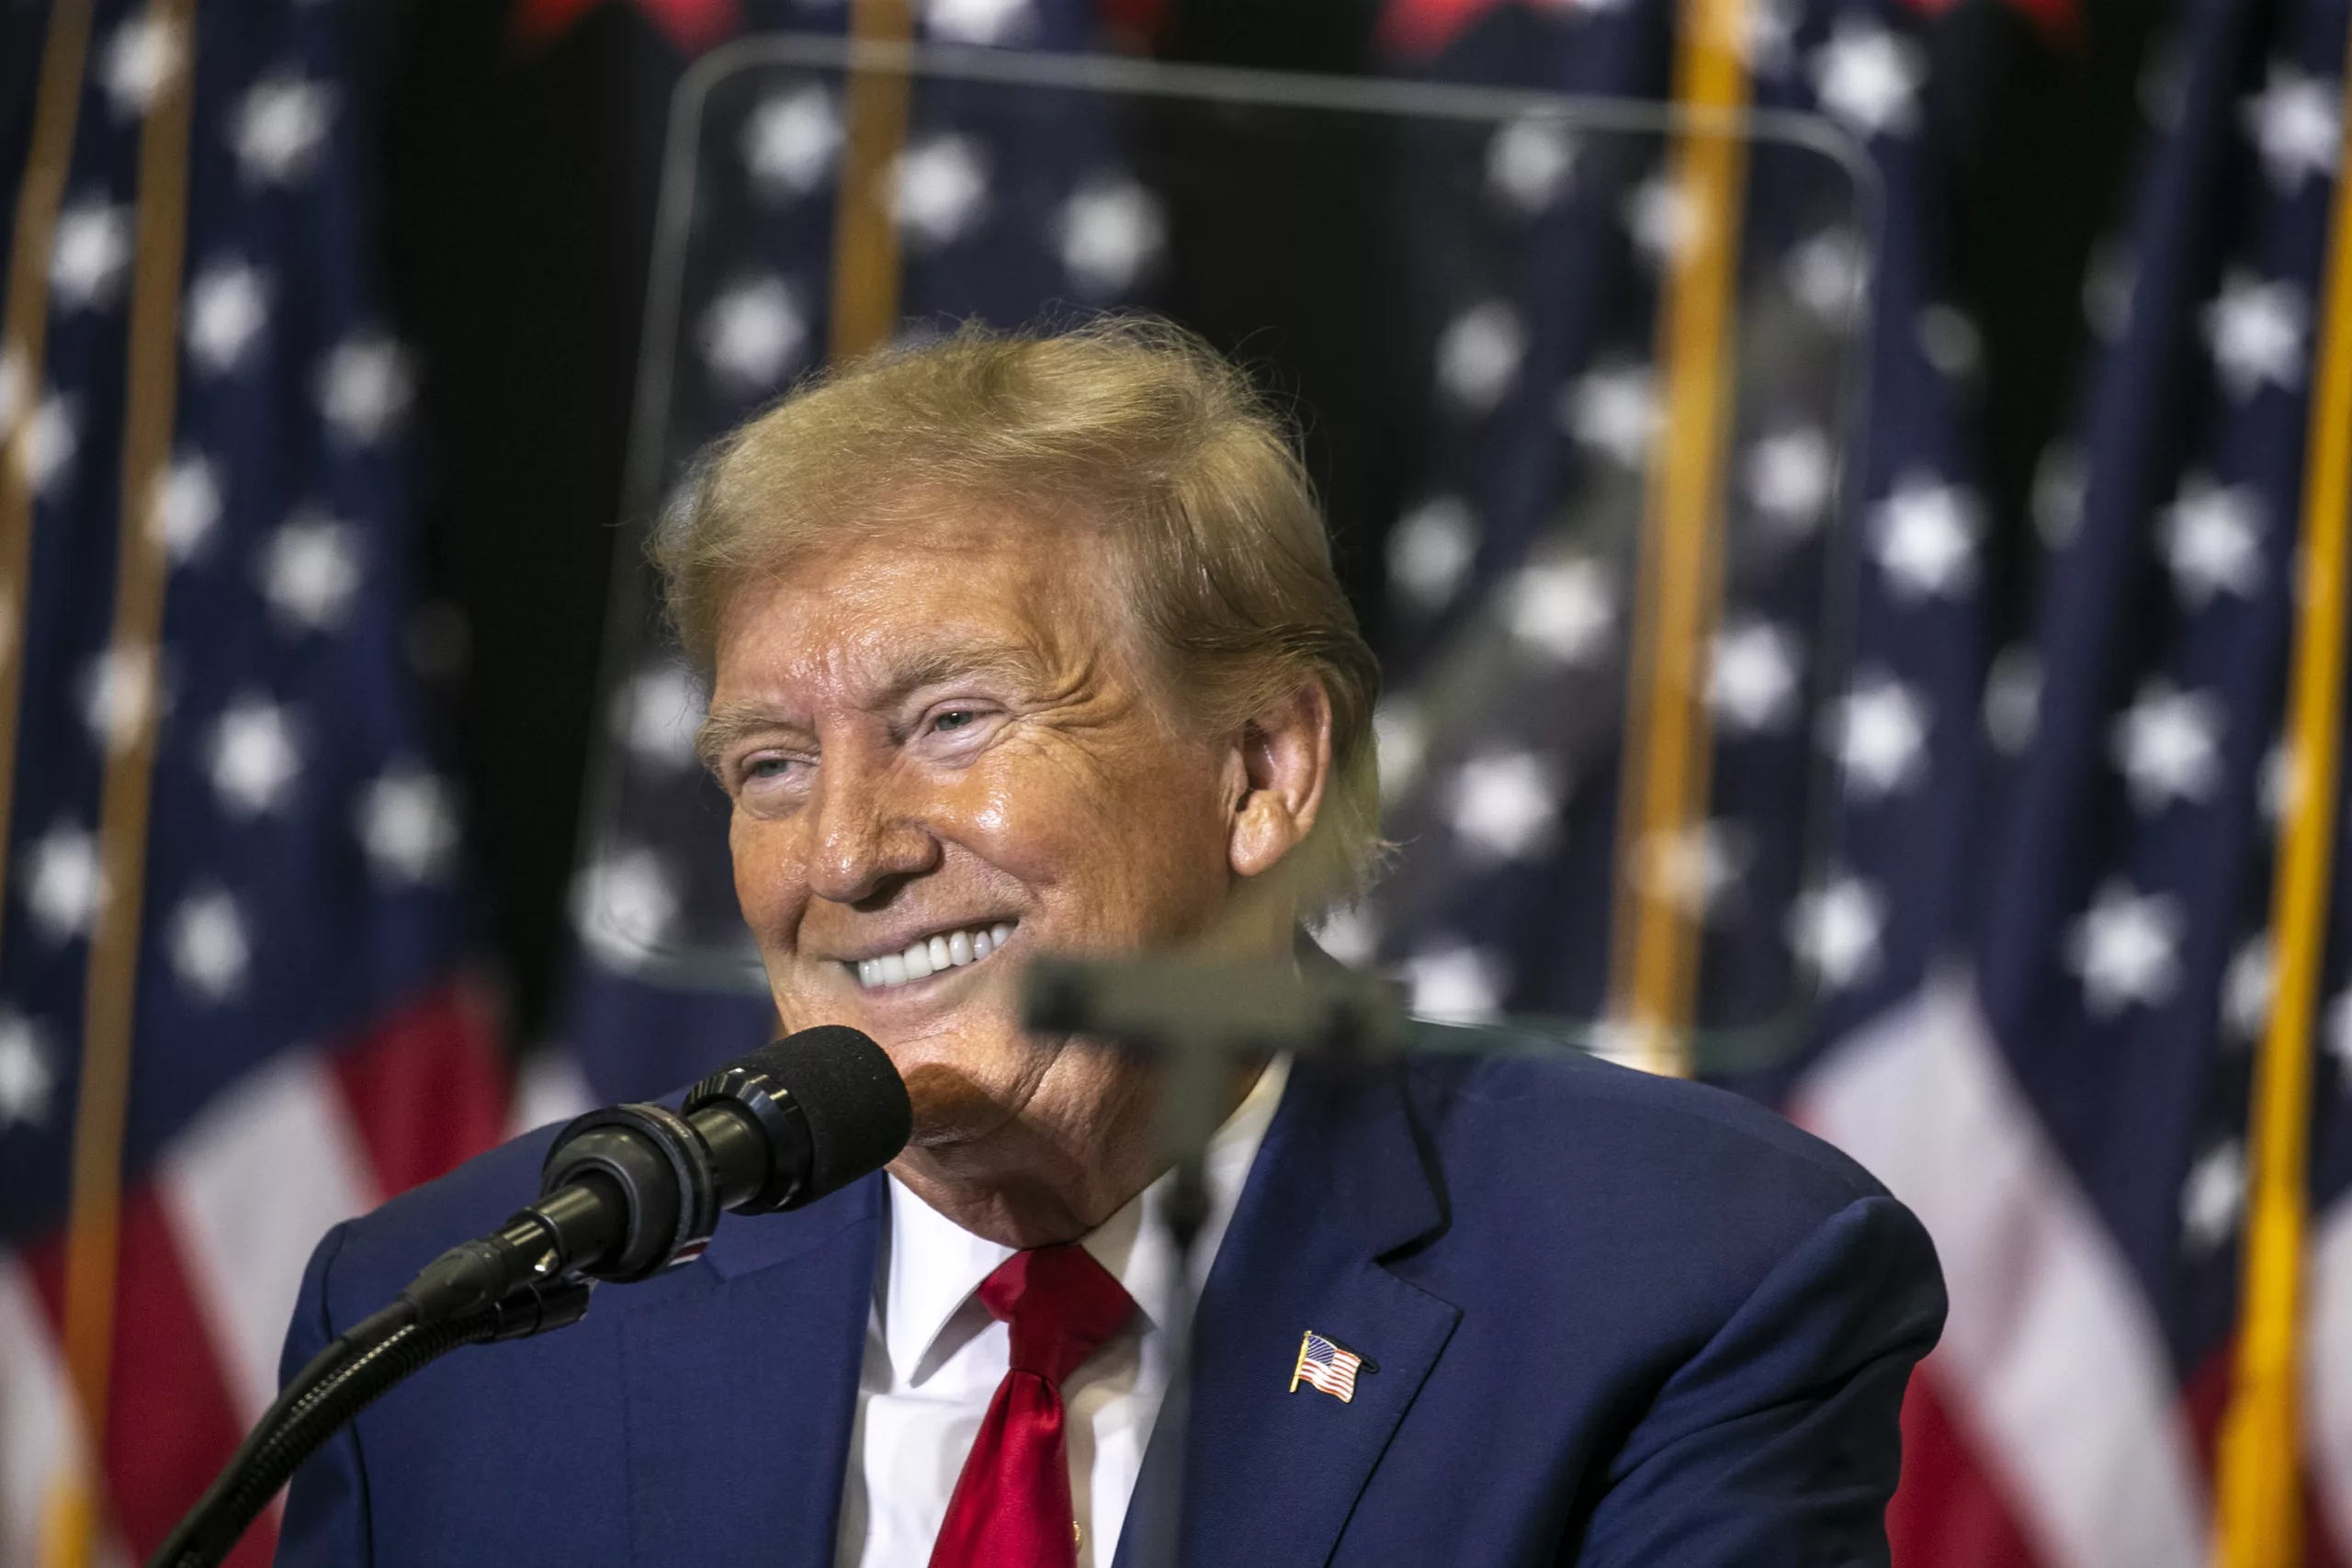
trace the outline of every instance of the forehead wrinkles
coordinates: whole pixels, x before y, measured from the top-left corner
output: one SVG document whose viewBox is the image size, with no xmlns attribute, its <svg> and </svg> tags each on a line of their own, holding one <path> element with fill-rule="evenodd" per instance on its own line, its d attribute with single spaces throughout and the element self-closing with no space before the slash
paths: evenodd
<svg viewBox="0 0 2352 1568">
<path fill-rule="evenodd" d="M 786 698 L 872 706 L 931 683 L 975 674 L 1004 675 L 1040 689 L 1059 689 L 1102 662 L 1109 645 L 1128 643 L 1119 573 L 1104 571 L 1102 551 L 1074 540 L 1068 526 L 944 518 L 803 555 L 743 585 L 728 609 L 719 639 L 720 693 L 729 704 Z"/>
</svg>

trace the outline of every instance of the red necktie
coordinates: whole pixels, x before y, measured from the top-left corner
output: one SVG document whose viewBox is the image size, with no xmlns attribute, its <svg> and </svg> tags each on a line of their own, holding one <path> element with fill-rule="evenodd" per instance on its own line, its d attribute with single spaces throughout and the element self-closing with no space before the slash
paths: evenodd
<svg viewBox="0 0 2352 1568">
<path fill-rule="evenodd" d="M 1136 1304 L 1118 1282 L 1078 1244 L 1064 1244 L 1017 1252 L 983 1280 L 978 1294 L 991 1314 L 1010 1325 L 1011 1367 L 994 1395 L 951 1498 L 931 1560 L 931 1568 L 1071 1568 L 1077 1555 L 1061 1382 L 1125 1323 Z"/>
</svg>

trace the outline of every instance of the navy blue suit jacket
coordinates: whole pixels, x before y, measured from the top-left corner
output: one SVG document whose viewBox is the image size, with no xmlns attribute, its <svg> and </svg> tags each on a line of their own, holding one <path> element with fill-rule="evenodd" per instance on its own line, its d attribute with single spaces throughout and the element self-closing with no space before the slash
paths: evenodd
<svg viewBox="0 0 2352 1568">
<path fill-rule="evenodd" d="M 1299 1061 L 1217 1256 L 1201 1308 L 1187 1497 L 1189 1561 L 1207 1568 L 1250 1565 L 1858 1564 L 1885 1562 L 1883 1510 L 1898 1475 L 1898 1408 L 1909 1371 L 1938 1337 L 1945 1303 L 1932 1248 L 1918 1224 L 1856 1165 L 1775 1116 L 1729 1095 L 1593 1062 L 1423 1056 L 1395 1071 L 1347 1075 Z M 878 1176 L 789 1215 L 726 1219 L 702 1259 L 641 1285 L 601 1288 L 583 1324 L 538 1339 L 457 1351 L 387 1397 L 296 1477 L 277 1559 L 283 1565 L 626 1564 L 830 1568 L 885 1206 Z M 535 1192 L 544 1129 L 328 1235 L 311 1264 L 286 1355 L 289 1371 L 394 1293 L 441 1248 L 487 1230 Z M 1351 1404 L 1289 1382 L 1302 1333 L 1312 1327 L 1368 1359 Z M 1140 1529 L 1127 1529 L 1118 1557 L 1133 1562 Z"/>
</svg>

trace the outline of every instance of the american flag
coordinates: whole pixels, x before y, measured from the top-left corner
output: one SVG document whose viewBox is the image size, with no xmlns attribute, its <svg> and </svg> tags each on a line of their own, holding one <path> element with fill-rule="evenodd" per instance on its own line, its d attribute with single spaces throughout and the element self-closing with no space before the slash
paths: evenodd
<svg viewBox="0 0 2352 1568">
<path fill-rule="evenodd" d="M 2145 148 L 2134 209 L 2098 254 L 2083 295 L 2103 356 L 2072 436 L 2051 448 L 2035 488 L 2038 602 L 2026 637 L 1995 649 L 1984 510 L 1969 489 L 1962 418 L 1978 355 L 1971 323 L 1941 296 L 1921 146 L 1928 56 L 1899 6 L 1823 2 L 1748 6 L 1747 60 L 1759 102 L 1817 109 L 1869 148 L 1887 200 L 1872 291 L 1872 392 L 1852 532 L 1858 564 L 1849 658 L 1817 726 L 1717 704 L 1714 783 L 1695 882 L 1706 915 L 1701 1020 L 1774 950 L 1804 969 L 1822 999 L 1818 1023 L 1768 1061 L 1713 1064 L 1724 1080 L 1779 1102 L 1873 1168 L 1928 1224 L 1952 1288 L 1950 1329 L 1911 1390 L 1904 1485 L 1889 1517 L 1900 1563 L 1957 1568 L 2204 1562 L 2216 1551 L 2215 1447 L 2241 1329 L 2252 1061 L 2271 1014 L 2280 940 L 2270 929 L 2278 823 L 2298 775 L 2283 730 L 2326 244 L 2344 138 L 2344 4 L 2193 4 L 2143 83 Z M 1447 708 L 1442 777 L 1409 820 L 1464 869 L 1451 908 L 1413 903 L 1376 935 L 1430 1010 L 1558 1010 L 1565 973 L 1593 943 L 1576 863 L 1570 758 L 1528 746 L 1528 714 L 1548 706 L 1522 687 L 1479 714 Z M 2301 1431 L 2310 1506 L 2303 1561 L 2334 1562 L 2352 1523 L 2352 981 L 2341 899 L 2325 930 L 2309 1181 Z M 1635 94 L 1663 92 L 1665 5 L 1463 8 L 1420 70 Z M 1758 884 L 1758 743 L 1776 733 L 1825 750 L 1839 791 L 1826 855 L 1789 899 Z M 1416 670 L 1444 668 L 1450 634 L 1498 618 L 1522 558 L 1490 504 L 1478 505 Z M 1717 694 L 1769 689 L 1744 635 L 1713 649 Z M 1757 443 L 1731 525 L 1748 525 L 1785 466 Z M 1818 643 L 1793 622 L 1752 647 L 1808 654 Z M 1482 758 L 1532 755 L 1509 773 Z"/>
<path fill-rule="evenodd" d="M 223 6 L 57 0 L 0 13 L 0 185 L 13 235 L 0 365 L 0 624 L 6 625 L 6 898 L 0 905 L 0 1562 L 119 1562 L 145 1557 L 199 1494 L 275 1391 L 278 1353 L 303 1262 L 325 1229 L 498 1139 L 505 1081 L 485 987 L 470 975 L 454 792 L 435 768 L 412 681 L 401 428 L 417 373 L 375 310 L 342 7 L 269 0 Z M 265 1562 L 273 1534 L 265 1520 L 235 1561 Z"/>
<path fill-rule="evenodd" d="M 1363 1364 L 1361 1356 L 1341 1348 L 1323 1336 L 1310 1330 L 1304 1334 L 1291 1384 L 1292 1393 L 1303 1382 L 1346 1403 L 1351 1403 L 1357 1374 Z"/>
</svg>

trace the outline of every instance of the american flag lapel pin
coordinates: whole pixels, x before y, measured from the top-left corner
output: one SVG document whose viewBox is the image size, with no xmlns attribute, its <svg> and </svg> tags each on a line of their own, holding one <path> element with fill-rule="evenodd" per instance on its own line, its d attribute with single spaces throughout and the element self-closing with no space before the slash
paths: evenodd
<svg viewBox="0 0 2352 1568">
<path fill-rule="evenodd" d="M 1328 1337 L 1311 1329 L 1304 1333 L 1288 1393 L 1295 1393 L 1302 1382 L 1345 1403 L 1351 1403 L 1358 1371 L 1364 1365 L 1362 1356 L 1343 1348 Z"/>
</svg>

